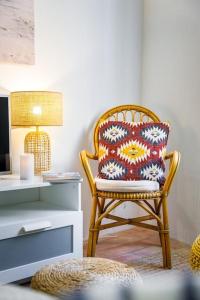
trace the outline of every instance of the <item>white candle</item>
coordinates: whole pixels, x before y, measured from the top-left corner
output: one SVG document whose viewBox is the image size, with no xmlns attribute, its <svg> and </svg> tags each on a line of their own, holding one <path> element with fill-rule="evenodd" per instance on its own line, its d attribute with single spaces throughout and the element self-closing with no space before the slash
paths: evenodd
<svg viewBox="0 0 200 300">
<path fill-rule="evenodd" d="M 32 154 L 26 153 L 21 155 L 20 156 L 20 179 L 23 180 L 29 180 L 33 178 L 34 176 L 34 155 Z"/>
</svg>

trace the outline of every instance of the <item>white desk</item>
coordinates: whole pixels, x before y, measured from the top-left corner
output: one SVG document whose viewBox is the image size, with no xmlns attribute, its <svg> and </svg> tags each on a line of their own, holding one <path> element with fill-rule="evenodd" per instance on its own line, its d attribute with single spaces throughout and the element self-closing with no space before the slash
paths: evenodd
<svg viewBox="0 0 200 300">
<path fill-rule="evenodd" d="M 9 175 L 0 177 L 0 282 L 5 283 L 11 282 L 32 276 L 41 266 L 63 259 L 78 257 L 82 257 L 82 222 L 81 199 L 81 180 L 70 180 L 64 183 L 58 184 L 51 184 L 47 182 L 43 182 L 41 178 L 35 177 L 33 181 L 19 180 L 18 176 Z"/>
</svg>

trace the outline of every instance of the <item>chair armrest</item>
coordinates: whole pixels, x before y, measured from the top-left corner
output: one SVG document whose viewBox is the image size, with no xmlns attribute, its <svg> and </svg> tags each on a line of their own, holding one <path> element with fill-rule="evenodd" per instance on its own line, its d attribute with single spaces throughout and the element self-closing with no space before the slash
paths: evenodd
<svg viewBox="0 0 200 300">
<path fill-rule="evenodd" d="M 175 175 L 180 163 L 180 159 L 181 155 L 180 152 L 176 151 L 172 152 L 171 152 L 165 155 L 164 159 L 166 160 L 170 160 L 169 166 L 169 170 L 168 174 L 166 178 L 166 180 L 163 187 L 163 193 L 167 195 L 168 195 Z"/>
<path fill-rule="evenodd" d="M 98 160 L 98 156 L 94 154 L 92 154 L 85 150 L 82 150 L 80 153 L 80 157 L 82 165 L 86 174 L 89 184 L 92 195 L 94 195 L 96 192 L 96 186 L 93 174 L 92 173 L 91 167 L 88 159 L 97 160 Z"/>
</svg>

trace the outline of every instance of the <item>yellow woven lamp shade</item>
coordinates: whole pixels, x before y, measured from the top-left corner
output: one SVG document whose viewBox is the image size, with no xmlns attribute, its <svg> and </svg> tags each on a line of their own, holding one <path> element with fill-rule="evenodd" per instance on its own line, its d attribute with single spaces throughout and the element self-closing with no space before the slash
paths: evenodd
<svg viewBox="0 0 200 300">
<path fill-rule="evenodd" d="M 62 101 L 62 94 L 58 92 L 36 91 L 24 91 L 22 92 L 15 92 L 11 93 L 11 120 L 12 126 L 18 126 L 22 127 L 31 126 L 36 126 L 36 131 L 31 132 L 26 135 L 24 143 L 24 151 L 27 153 L 34 153 L 35 174 L 38 175 L 43 171 L 48 171 L 51 167 L 51 150 L 50 139 L 47 133 L 39 130 L 39 126 L 60 126 L 63 124 Z"/>
<path fill-rule="evenodd" d="M 190 260 L 190 265 L 192 270 L 196 272 L 200 272 L 200 234 L 195 240 L 193 243 L 191 251 Z"/>
<path fill-rule="evenodd" d="M 12 126 L 59 126 L 63 124 L 62 103 L 62 94 L 58 92 L 38 91 L 29 91 L 25 92 L 11 92 L 11 120 Z"/>
</svg>

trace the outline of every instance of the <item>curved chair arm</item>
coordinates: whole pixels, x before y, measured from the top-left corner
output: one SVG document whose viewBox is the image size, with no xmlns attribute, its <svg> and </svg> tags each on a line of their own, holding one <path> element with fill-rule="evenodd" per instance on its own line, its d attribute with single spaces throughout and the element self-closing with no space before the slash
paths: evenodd
<svg viewBox="0 0 200 300">
<path fill-rule="evenodd" d="M 97 160 L 98 158 L 99 157 L 93 154 L 92 154 L 85 150 L 83 150 L 80 152 L 80 156 L 82 164 L 88 180 L 90 188 L 92 194 L 93 196 L 96 192 L 96 186 L 93 174 L 90 166 L 89 161 L 88 159 Z"/>
<path fill-rule="evenodd" d="M 176 151 L 172 152 L 169 152 L 171 153 L 165 155 L 164 159 L 166 160 L 170 159 L 169 170 L 165 183 L 163 187 L 163 193 L 167 195 L 169 194 L 170 188 L 173 181 L 175 175 L 180 163 L 180 159 L 181 155 L 180 152 Z"/>
</svg>

